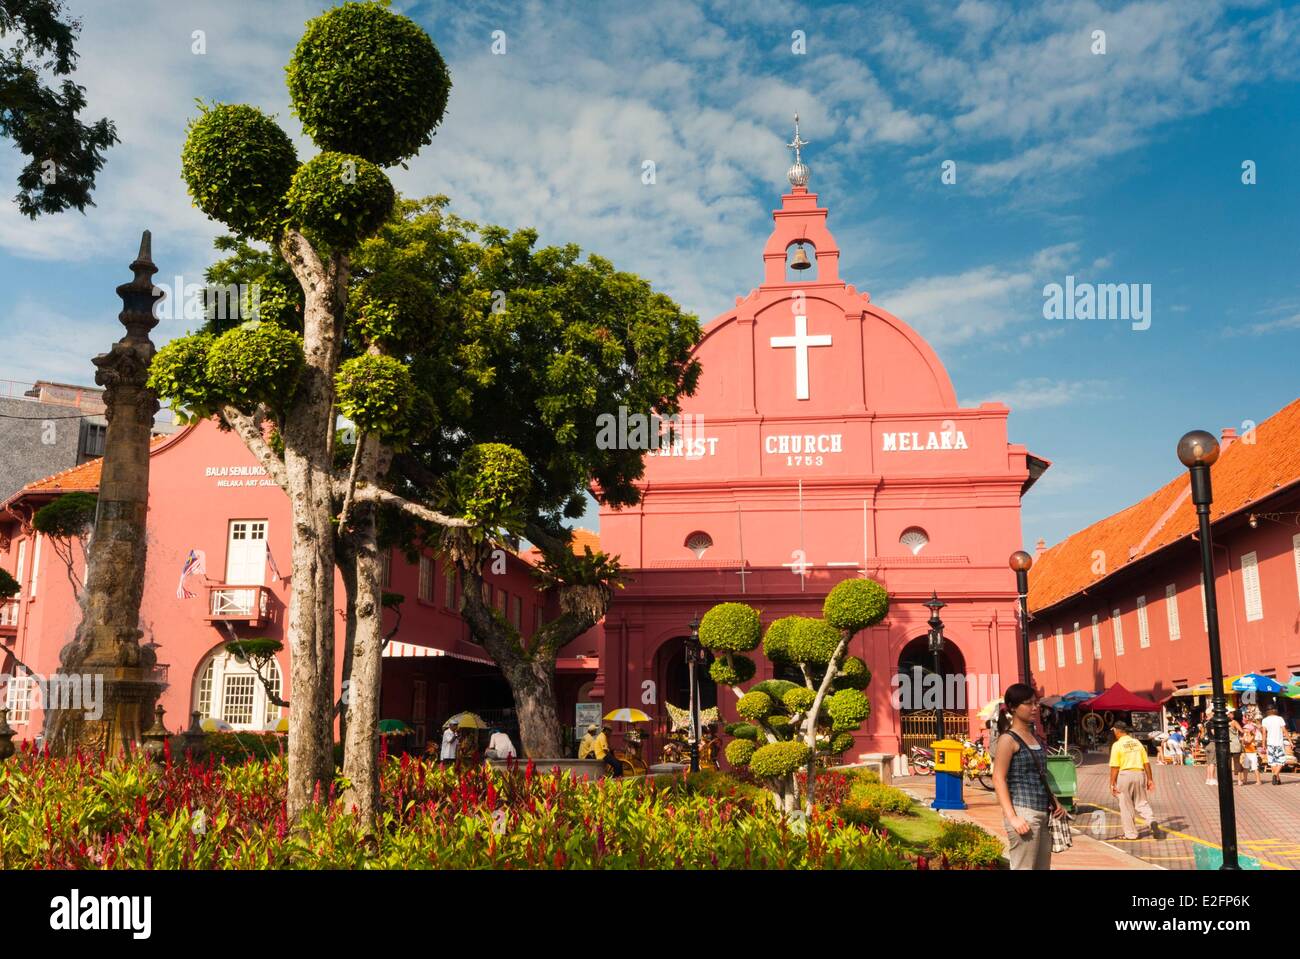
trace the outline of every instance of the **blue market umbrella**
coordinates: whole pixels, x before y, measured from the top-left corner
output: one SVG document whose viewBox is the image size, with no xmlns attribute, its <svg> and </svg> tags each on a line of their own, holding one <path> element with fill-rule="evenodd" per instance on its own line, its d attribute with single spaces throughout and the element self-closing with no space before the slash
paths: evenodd
<svg viewBox="0 0 1300 959">
<path fill-rule="evenodd" d="M 1235 691 L 1253 691 L 1259 693 L 1275 694 L 1283 692 L 1285 687 L 1274 679 L 1255 673 L 1248 673 L 1232 678 L 1231 689 Z"/>
<path fill-rule="evenodd" d="M 1095 698 L 1100 694 L 1095 692 L 1083 690 L 1075 690 L 1065 694 L 1061 698 L 1063 702 L 1067 702 L 1073 704 Z"/>
</svg>

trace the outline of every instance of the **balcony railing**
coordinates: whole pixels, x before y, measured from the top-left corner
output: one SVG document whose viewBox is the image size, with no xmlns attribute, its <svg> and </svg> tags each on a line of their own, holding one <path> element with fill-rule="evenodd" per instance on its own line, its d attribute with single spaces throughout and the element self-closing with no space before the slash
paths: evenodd
<svg viewBox="0 0 1300 959">
<path fill-rule="evenodd" d="M 208 585 L 208 610 L 206 618 L 209 621 L 232 621 L 245 622 L 253 626 L 261 626 L 269 619 L 270 592 L 266 586 L 238 585 L 223 585 Z"/>
<path fill-rule="evenodd" d="M 0 635 L 8 636 L 16 635 L 19 615 L 19 599 L 15 597 L 8 599 L 0 600 Z"/>
</svg>

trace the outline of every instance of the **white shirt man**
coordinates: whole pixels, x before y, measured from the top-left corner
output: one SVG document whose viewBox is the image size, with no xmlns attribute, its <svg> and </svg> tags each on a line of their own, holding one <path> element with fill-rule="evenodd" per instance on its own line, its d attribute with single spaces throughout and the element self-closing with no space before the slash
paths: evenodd
<svg viewBox="0 0 1300 959">
<path fill-rule="evenodd" d="M 488 750 L 495 753 L 496 758 L 503 760 L 518 756 L 508 734 L 502 731 L 495 731 L 489 741 Z"/>
<path fill-rule="evenodd" d="M 458 732 L 456 726 L 448 726 L 444 731 L 441 742 L 440 761 L 447 762 L 455 761 L 458 741 Z"/>
<path fill-rule="evenodd" d="M 1285 762 L 1285 735 L 1286 727 L 1285 722 L 1275 710 L 1270 710 L 1269 714 L 1261 722 L 1265 735 L 1265 744 L 1267 755 L 1267 763 L 1272 769 L 1273 775 L 1272 780 L 1273 784 L 1281 784 L 1280 774 Z"/>
</svg>

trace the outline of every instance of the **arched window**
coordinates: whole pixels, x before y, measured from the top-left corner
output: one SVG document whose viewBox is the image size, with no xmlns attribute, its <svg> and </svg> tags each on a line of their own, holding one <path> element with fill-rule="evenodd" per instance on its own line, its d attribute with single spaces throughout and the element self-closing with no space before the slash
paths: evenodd
<svg viewBox="0 0 1300 959">
<path fill-rule="evenodd" d="M 910 551 L 914 556 L 919 554 L 929 541 L 928 535 L 922 528 L 914 526 L 904 530 L 899 539 L 899 543 Z"/>
<path fill-rule="evenodd" d="M 707 550 L 712 547 L 713 542 L 709 534 L 703 531 L 696 531 L 688 535 L 684 543 L 685 547 L 694 553 L 697 559 L 701 559 Z"/>
<path fill-rule="evenodd" d="M 221 720 L 237 730 L 263 730 L 274 726 L 281 717 L 281 708 L 269 701 L 264 687 L 251 665 L 238 659 L 224 649 L 212 655 L 200 669 L 195 706 L 201 717 Z M 281 690 L 281 674 L 278 664 L 273 659 L 267 667 L 272 691 L 279 698 Z"/>
</svg>

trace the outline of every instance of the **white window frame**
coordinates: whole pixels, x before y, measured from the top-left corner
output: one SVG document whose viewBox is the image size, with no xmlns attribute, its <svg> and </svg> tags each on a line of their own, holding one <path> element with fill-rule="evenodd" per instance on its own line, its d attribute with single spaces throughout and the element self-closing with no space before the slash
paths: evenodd
<svg viewBox="0 0 1300 959">
<path fill-rule="evenodd" d="M 1165 597 L 1167 618 L 1170 641 L 1178 641 L 1181 637 L 1177 597 L 1178 593 L 1176 584 L 1170 584 L 1166 586 Z"/>
<path fill-rule="evenodd" d="M 1073 635 L 1075 659 L 1075 665 L 1082 664 L 1083 660 L 1080 629 L 1080 623 L 1076 621 L 1074 624 Z"/>
<path fill-rule="evenodd" d="M 1065 668 L 1065 652 L 1064 645 L 1063 628 L 1056 628 L 1055 633 L 1056 656 L 1057 668 Z"/>
<path fill-rule="evenodd" d="M 279 722 L 282 714 L 281 708 L 270 702 L 265 689 L 250 665 L 238 661 L 234 656 L 223 649 L 205 659 L 200 666 L 196 688 L 194 709 L 200 712 L 200 718 L 213 718 L 225 721 L 226 676 L 247 675 L 253 678 L 253 700 L 251 720 L 246 723 L 230 723 L 236 731 L 264 731 Z M 278 697 L 283 689 L 283 676 L 278 661 L 271 659 L 269 667 L 272 689 Z"/>
<path fill-rule="evenodd" d="M 1044 634 L 1038 633 L 1036 641 L 1038 671 L 1043 672 L 1046 668 Z"/>
<path fill-rule="evenodd" d="M 26 579 L 26 564 L 28 539 L 24 537 L 18 541 L 17 549 L 16 568 L 16 573 L 15 578 L 19 585 L 24 586 Z M 19 596 L 22 595 L 20 590 Z"/>
<path fill-rule="evenodd" d="M 1257 552 L 1252 551 L 1244 554 L 1240 557 L 1241 576 L 1244 601 L 1245 621 L 1250 622 L 1262 620 L 1264 616 L 1261 583 L 1259 573 Z"/>
<path fill-rule="evenodd" d="M 1136 608 L 1139 636 L 1139 644 L 1140 648 L 1149 648 L 1150 644 L 1150 634 L 1145 595 L 1139 595 L 1136 600 Z"/>
<path fill-rule="evenodd" d="M 8 678 L 6 701 L 6 706 L 9 711 L 8 720 L 13 725 L 26 725 L 30 720 L 32 697 L 32 691 L 34 687 L 34 680 L 31 675 L 24 673 L 20 675 L 13 675 Z"/>
<path fill-rule="evenodd" d="M 1111 615 L 1111 621 L 1115 654 L 1118 657 L 1124 656 L 1125 651 L 1122 626 L 1122 611 L 1118 608 L 1113 608 Z"/>
<path fill-rule="evenodd" d="M 37 532 L 34 538 L 34 542 L 31 581 L 29 596 L 34 599 L 37 595 L 41 556 L 41 549 L 43 537 L 41 533 Z"/>
<path fill-rule="evenodd" d="M 1099 622 L 1099 615 L 1093 614 L 1091 618 L 1091 635 L 1093 656 L 1094 660 L 1100 660 L 1102 657 L 1102 652 Z"/>
</svg>

